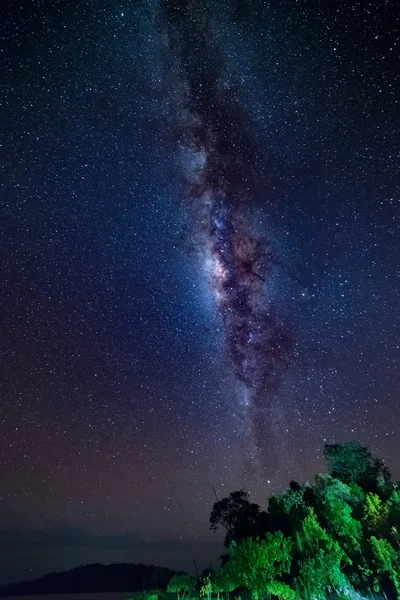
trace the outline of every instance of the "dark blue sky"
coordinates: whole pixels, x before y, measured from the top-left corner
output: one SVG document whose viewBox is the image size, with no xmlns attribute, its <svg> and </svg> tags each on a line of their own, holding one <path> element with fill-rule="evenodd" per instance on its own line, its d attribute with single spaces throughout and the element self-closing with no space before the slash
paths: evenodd
<svg viewBox="0 0 400 600">
<path fill-rule="evenodd" d="M 150 2 L 95 2 L 7 2 L 2 10 L 3 84 L 2 164 L 0 222 L 2 350 L 1 354 L 0 527 L 8 559 L 0 567 L 3 582 L 96 561 L 132 560 L 190 569 L 194 555 L 202 567 L 217 558 L 221 547 L 208 529 L 208 516 L 213 502 L 212 485 L 221 496 L 248 483 L 243 467 L 243 447 L 236 386 L 224 353 L 220 322 L 198 258 L 187 243 L 188 224 L 174 128 L 171 124 L 160 29 Z M 275 261 L 268 291 L 296 337 L 295 354 L 279 390 L 265 398 L 265 480 L 251 484 L 257 500 L 265 504 L 267 494 L 294 479 L 304 480 L 323 467 L 321 458 L 323 442 L 357 437 L 384 458 L 399 478 L 399 268 L 399 184 L 398 77 L 395 66 L 398 55 L 399 12 L 395 2 L 322 2 L 244 2 L 233 11 L 228 2 L 214 19 L 214 33 L 225 61 L 223 71 L 252 122 L 252 133 L 263 158 L 259 176 L 259 195 L 253 198 L 253 215 L 260 233 L 271 242 Z"/>
</svg>

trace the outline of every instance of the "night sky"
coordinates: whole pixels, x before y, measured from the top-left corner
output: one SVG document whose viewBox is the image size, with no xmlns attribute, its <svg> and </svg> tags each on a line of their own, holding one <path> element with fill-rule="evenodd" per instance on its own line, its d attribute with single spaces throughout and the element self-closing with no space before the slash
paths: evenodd
<svg viewBox="0 0 400 600">
<path fill-rule="evenodd" d="M 214 486 L 221 497 L 243 486 L 264 506 L 268 495 L 284 488 L 291 479 L 305 480 L 323 468 L 322 444 L 356 437 L 387 461 L 395 477 L 400 477 L 400 332 L 399 59 L 400 11 L 397 1 L 258 0 L 214 2 L 218 9 L 207 11 L 202 0 L 68 1 L 4 2 L 1 14 L 1 87 L 0 324 L 0 522 L 0 584 L 97 561 L 146 562 L 192 570 L 194 556 L 202 570 L 222 552 L 221 537 L 208 531 Z"/>
</svg>

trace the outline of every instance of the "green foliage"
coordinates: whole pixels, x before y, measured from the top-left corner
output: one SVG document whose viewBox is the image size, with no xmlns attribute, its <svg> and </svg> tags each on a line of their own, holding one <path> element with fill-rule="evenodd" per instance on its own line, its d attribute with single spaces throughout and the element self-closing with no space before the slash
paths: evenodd
<svg viewBox="0 0 400 600">
<path fill-rule="evenodd" d="M 292 511 L 303 507 L 304 503 L 303 500 L 303 489 L 297 489 L 293 490 L 291 489 L 286 492 L 280 495 L 275 496 L 271 496 L 269 503 L 269 510 L 273 511 L 277 514 L 284 514 L 289 515 Z"/>
<path fill-rule="evenodd" d="M 386 526 L 390 509 L 389 505 L 381 500 L 378 495 L 372 493 L 368 493 L 365 500 L 363 520 L 365 528 L 368 533 L 376 533 L 383 532 Z"/>
<path fill-rule="evenodd" d="M 211 580 L 211 576 L 209 573 L 207 576 L 202 579 L 202 584 L 200 590 L 200 596 L 208 598 L 210 600 L 213 592 L 214 590 L 214 586 L 212 581 Z"/>
<path fill-rule="evenodd" d="M 168 585 L 167 590 L 168 592 L 177 594 L 178 599 L 188 597 L 195 588 L 196 580 L 192 577 L 186 574 L 175 574 L 171 579 Z"/>
<path fill-rule="evenodd" d="M 400 599 L 400 484 L 393 484 L 389 471 L 382 460 L 375 457 L 367 447 L 357 442 L 326 445 L 324 453 L 328 462 L 329 474 L 318 474 L 313 484 L 302 485 L 293 481 L 286 492 L 270 497 L 267 511 L 262 511 L 259 506 L 249 502 L 247 494 L 241 489 L 214 505 L 210 518 L 211 528 L 215 531 L 221 524 L 227 531 L 225 543 L 229 549 L 224 565 L 217 574 L 206 574 L 199 593 L 208 600 L 236 590 L 255 600 L 278 598 L 285 600 L 319 600 L 349 598 L 357 593 L 366 596 L 376 593 L 384 594 L 388 600 Z"/>
<path fill-rule="evenodd" d="M 381 496 L 387 498 L 393 490 L 393 485 L 390 472 L 382 460 L 374 457 L 369 449 L 364 445 L 357 441 L 349 441 L 338 444 L 327 444 L 324 448 L 324 455 L 327 461 L 330 474 L 334 477 L 346 483 L 355 483 L 366 491 L 376 493 Z"/>
<path fill-rule="evenodd" d="M 400 572 L 399 555 L 390 544 L 389 542 L 384 539 L 379 539 L 374 536 L 372 536 L 369 541 L 371 547 L 374 567 L 373 586 L 374 591 L 379 592 L 385 589 L 385 579 L 387 579 L 393 586 L 396 591 L 398 596 L 400 595 Z"/>
<path fill-rule="evenodd" d="M 224 566 L 216 574 L 211 567 L 204 570 L 198 588 L 199 597 L 205 600 L 230 600 L 229 594 L 235 591 L 235 599 L 240 600 L 239 591 L 244 599 L 261 600 L 347 600 L 357 593 L 367 597 L 372 593 L 384 595 L 387 600 L 400 600 L 400 484 L 394 484 L 383 462 L 372 455 L 369 449 L 357 442 L 347 442 L 343 444 L 332 444 L 324 447 L 330 474 L 317 474 L 313 484 L 302 485 L 292 481 L 288 490 L 269 499 L 268 511 L 262 511 L 258 505 L 250 503 L 246 492 L 238 490 L 214 505 L 210 518 L 211 529 L 215 531 L 220 525 L 226 529 L 225 543 L 229 549 Z M 195 579 L 185 574 L 173 576 L 168 586 L 168 593 L 177 595 L 179 600 L 188 599 L 197 587 Z M 155 590 L 134 595 L 134 600 L 170 600 L 165 593 Z"/>
<path fill-rule="evenodd" d="M 269 500 L 268 507 L 269 514 L 272 515 L 273 519 L 281 531 L 290 536 L 294 523 L 301 521 L 305 517 L 307 510 L 307 506 L 304 497 L 305 488 L 301 487 L 295 489 L 290 489 L 286 492 L 279 495 L 271 496 Z"/>
<path fill-rule="evenodd" d="M 388 500 L 387 504 L 388 514 L 388 522 L 390 526 L 395 526 L 398 530 L 400 527 L 400 491 L 396 490 L 391 494 Z"/>
<path fill-rule="evenodd" d="M 278 581 L 275 581 L 267 583 L 266 588 L 267 593 L 283 600 L 294 600 L 296 596 L 295 591 L 286 584 L 282 582 Z"/>
<path fill-rule="evenodd" d="M 237 586 L 235 581 L 231 578 L 223 567 L 219 572 L 215 574 L 214 579 L 213 577 L 214 592 L 218 594 L 221 593 L 229 593 L 235 590 Z"/>
<path fill-rule="evenodd" d="M 350 441 L 338 444 L 327 444 L 324 448 L 324 455 L 327 461 L 330 474 L 334 477 L 346 483 L 354 482 L 363 487 L 366 475 L 372 463 L 372 455 L 367 447 L 356 441 Z"/>
<path fill-rule="evenodd" d="M 316 509 L 321 523 L 334 539 L 338 541 L 347 554 L 351 555 L 361 551 L 362 527 L 360 522 L 353 517 L 353 506 L 357 501 L 352 500 L 352 489 L 341 481 L 334 478 L 326 474 L 321 474 L 316 476 L 314 490 L 316 501 Z"/>
<path fill-rule="evenodd" d="M 245 538 L 240 544 L 232 544 L 229 554 L 229 560 L 222 570 L 225 576 L 236 588 L 243 587 L 251 591 L 253 595 L 267 592 L 267 585 L 274 583 L 285 573 L 289 573 L 291 562 L 292 540 L 285 538 L 281 532 L 267 534 L 264 539 Z"/>
<path fill-rule="evenodd" d="M 157 600 L 164 595 L 165 595 L 165 591 L 164 593 L 160 590 L 147 590 L 149 591 L 137 592 L 134 594 L 129 598 L 126 600 Z"/>
<path fill-rule="evenodd" d="M 310 513 L 304 520 L 296 536 L 297 548 L 299 554 L 298 567 L 299 571 L 295 579 L 295 587 L 300 597 L 307 599 L 324 599 L 329 592 L 337 591 L 348 585 L 348 581 L 342 570 L 345 564 L 351 562 L 337 541 L 333 540 L 319 524 L 315 512 L 310 508 Z"/>
</svg>

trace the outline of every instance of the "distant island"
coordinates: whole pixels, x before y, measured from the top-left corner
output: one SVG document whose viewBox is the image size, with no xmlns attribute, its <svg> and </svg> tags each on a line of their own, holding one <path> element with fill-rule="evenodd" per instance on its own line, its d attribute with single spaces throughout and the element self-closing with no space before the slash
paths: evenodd
<svg viewBox="0 0 400 600">
<path fill-rule="evenodd" d="M 133 592 L 160 588 L 165 588 L 173 575 L 178 573 L 171 569 L 152 565 L 121 563 L 115 563 L 107 565 L 97 563 L 77 567 L 69 571 L 57 573 L 53 572 L 34 580 L 11 584 L 0 587 L 0 596 L 35 595 L 71 593 Z"/>
</svg>

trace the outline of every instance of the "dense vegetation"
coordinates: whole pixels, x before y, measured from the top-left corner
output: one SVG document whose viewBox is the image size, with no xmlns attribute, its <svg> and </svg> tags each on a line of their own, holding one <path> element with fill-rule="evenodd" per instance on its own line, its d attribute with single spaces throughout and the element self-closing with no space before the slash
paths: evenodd
<svg viewBox="0 0 400 600">
<path fill-rule="evenodd" d="M 221 526 L 225 528 L 225 545 L 229 551 L 222 557 L 222 568 L 217 572 L 208 572 L 199 583 L 187 575 L 174 575 L 169 584 L 168 591 L 176 593 L 181 600 L 196 590 L 207 600 L 231 593 L 256 600 L 273 597 L 289 600 L 299 599 L 316 600 L 339 596 L 354 597 L 356 592 L 368 597 L 376 593 L 392 599 L 400 597 L 400 484 L 393 482 L 389 471 L 382 460 L 375 458 L 368 448 L 357 442 L 325 445 L 324 454 L 328 464 L 328 474 L 318 474 L 312 484 L 291 482 L 288 490 L 281 494 L 270 497 L 267 511 L 262 511 L 258 505 L 250 502 L 246 491 L 240 490 L 215 503 L 210 516 L 211 529 L 215 530 Z"/>
</svg>

